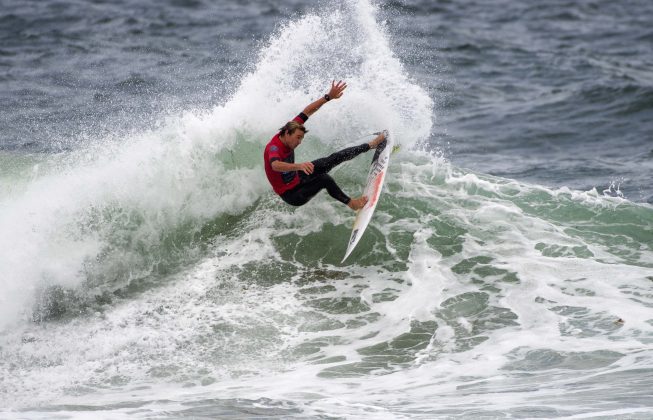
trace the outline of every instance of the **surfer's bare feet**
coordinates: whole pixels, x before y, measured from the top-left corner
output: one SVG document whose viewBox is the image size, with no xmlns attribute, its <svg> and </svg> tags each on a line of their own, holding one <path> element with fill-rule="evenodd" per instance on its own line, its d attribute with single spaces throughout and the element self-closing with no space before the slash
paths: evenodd
<svg viewBox="0 0 653 420">
<path fill-rule="evenodd" d="M 387 131 L 385 130 L 376 135 L 378 136 L 377 137 L 368 143 L 370 149 L 375 149 L 380 143 L 386 139 L 386 135 Z"/>
<path fill-rule="evenodd" d="M 367 197 L 363 196 L 360 197 L 351 199 L 348 205 L 352 210 L 359 210 L 363 208 L 367 202 L 368 201 Z"/>
</svg>

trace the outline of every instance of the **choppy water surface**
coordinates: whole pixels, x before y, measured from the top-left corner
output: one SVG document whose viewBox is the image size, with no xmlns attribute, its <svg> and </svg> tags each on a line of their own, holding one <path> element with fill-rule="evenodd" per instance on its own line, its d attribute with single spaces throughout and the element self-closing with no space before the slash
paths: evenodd
<svg viewBox="0 0 653 420">
<path fill-rule="evenodd" d="M 175 0 L 168 2 L 4 2 L 0 14 L 0 119 L 0 417 L 9 418 L 582 418 L 646 419 L 652 417 L 653 344 L 652 72 L 652 6 L 647 2 L 520 3 L 327 1 L 314 6 L 292 1 L 255 4 Z M 298 210 L 285 205 L 270 191 L 261 166 L 262 148 L 277 128 L 325 90 L 333 77 L 349 83 L 345 97 L 325 106 L 307 124 L 310 131 L 297 156 L 304 161 L 357 141 L 386 126 L 403 146 L 394 158 L 374 221 L 346 265 L 340 264 L 354 214 L 324 194 Z M 333 175 L 353 195 L 363 187 L 369 155 L 344 164 Z"/>
</svg>

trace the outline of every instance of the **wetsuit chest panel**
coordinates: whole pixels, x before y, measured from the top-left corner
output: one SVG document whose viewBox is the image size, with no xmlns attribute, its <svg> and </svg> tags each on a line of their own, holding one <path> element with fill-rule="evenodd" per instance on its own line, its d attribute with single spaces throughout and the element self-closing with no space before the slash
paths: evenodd
<svg viewBox="0 0 653 420">
<path fill-rule="evenodd" d="M 284 183 L 284 184 L 288 184 L 294 180 L 294 179 L 297 175 L 297 171 L 291 171 L 287 172 L 281 172 L 281 177 Z M 290 163 L 295 163 L 295 161 L 294 150 L 290 155 L 283 159 L 283 162 Z"/>
</svg>

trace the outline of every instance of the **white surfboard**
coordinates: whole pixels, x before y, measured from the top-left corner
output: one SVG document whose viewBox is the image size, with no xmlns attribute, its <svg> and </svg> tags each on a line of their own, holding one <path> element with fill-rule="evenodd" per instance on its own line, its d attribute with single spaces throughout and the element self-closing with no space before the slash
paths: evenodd
<svg viewBox="0 0 653 420">
<path fill-rule="evenodd" d="M 352 231 L 346 252 L 342 262 L 344 262 L 353 250 L 361 238 L 369 223 L 375 210 L 383 185 L 386 173 L 388 168 L 390 156 L 394 144 L 392 138 L 386 133 L 386 142 L 380 144 L 375 151 L 363 195 L 369 198 L 366 204 L 358 213 Z"/>
</svg>

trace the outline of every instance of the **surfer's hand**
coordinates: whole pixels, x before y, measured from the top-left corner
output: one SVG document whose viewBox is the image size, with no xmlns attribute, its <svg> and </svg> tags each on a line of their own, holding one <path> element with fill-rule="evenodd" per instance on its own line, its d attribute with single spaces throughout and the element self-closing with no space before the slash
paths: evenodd
<svg viewBox="0 0 653 420">
<path fill-rule="evenodd" d="M 351 199 L 349 203 L 347 205 L 353 210 L 358 210 L 362 209 L 365 205 L 367 203 L 368 199 L 365 195 L 354 199 Z"/>
<path fill-rule="evenodd" d="M 332 99 L 336 99 L 341 97 L 343 93 L 347 86 L 347 84 L 341 80 L 336 83 L 333 79 L 331 88 L 329 92 L 328 91 L 328 96 Z"/>
<path fill-rule="evenodd" d="M 304 173 L 308 175 L 312 174 L 314 170 L 314 166 L 312 162 L 303 162 L 305 163 L 301 163 L 297 164 L 298 171 L 303 171 Z"/>
<path fill-rule="evenodd" d="M 370 149 L 376 149 L 380 143 L 384 141 L 386 139 L 387 135 L 387 130 L 384 130 L 384 131 L 376 133 L 377 137 L 368 143 Z"/>
</svg>

